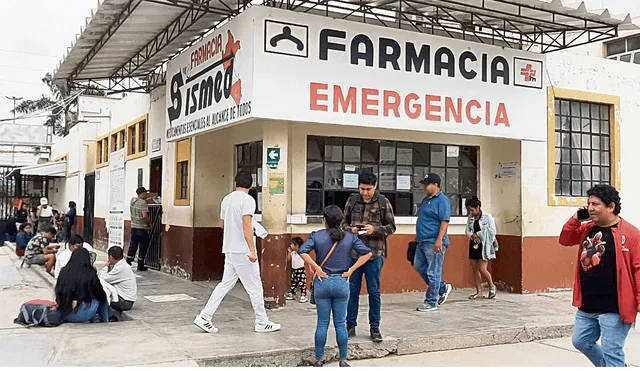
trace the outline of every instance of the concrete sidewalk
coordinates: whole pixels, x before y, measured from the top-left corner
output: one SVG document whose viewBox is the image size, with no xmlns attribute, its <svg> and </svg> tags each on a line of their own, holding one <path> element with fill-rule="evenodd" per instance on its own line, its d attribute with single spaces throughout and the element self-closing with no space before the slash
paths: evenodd
<svg viewBox="0 0 640 371">
<path fill-rule="evenodd" d="M 189 282 L 155 271 L 138 273 L 138 300 L 128 315 L 130 321 L 109 324 L 77 325 L 65 324 L 56 329 L 33 329 L 44 336 L 62 336 L 63 342 L 47 365 L 87 365 L 87 359 L 80 355 L 92 352 L 91 362 L 103 366 L 112 354 L 125 354 L 117 365 L 110 362 L 111 366 L 172 362 L 186 362 L 203 366 L 291 366 L 306 365 L 313 361 L 313 342 L 316 320 L 315 307 L 307 303 L 288 302 L 285 308 L 269 311 L 272 320 L 282 324 L 282 331 L 270 334 L 256 334 L 253 330 L 254 318 L 248 296 L 240 284 L 226 297 L 214 319 L 214 323 L 221 331 L 216 334 L 203 333 L 191 323 L 204 305 L 214 286 L 215 282 Z M 349 359 L 362 359 L 531 341 L 568 336 L 572 330 L 575 310 L 571 306 L 571 294 L 567 292 L 533 295 L 519 295 L 499 292 L 496 300 L 479 299 L 471 302 L 467 298 L 473 290 L 455 290 L 448 301 L 438 312 L 422 313 L 414 310 L 422 301 L 424 293 L 411 293 L 382 295 L 382 331 L 385 341 L 374 345 L 368 338 L 367 309 L 367 296 L 362 297 L 358 336 L 349 343 Z M 331 328 L 327 345 L 335 345 L 325 354 L 328 359 L 336 359 L 335 332 Z M 106 254 L 99 252 L 96 265 L 99 269 L 106 260 Z M 12 254 L 11 259 L 19 266 L 18 258 Z M 37 271 L 40 267 L 32 267 L 27 269 Z"/>
</svg>

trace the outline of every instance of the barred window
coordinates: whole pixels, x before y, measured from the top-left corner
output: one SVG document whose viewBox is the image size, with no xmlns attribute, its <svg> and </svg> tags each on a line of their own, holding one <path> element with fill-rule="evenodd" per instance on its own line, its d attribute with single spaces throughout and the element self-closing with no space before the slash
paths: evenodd
<svg viewBox="0 0 640 371">
<path fill-rule="evenodd" d="M 321 215 L 324 207 L 328 205 L 335 205 L 343 208 L 349 196 L 359 190 L 358 174 L 362 172 L 374 173 L 378 178 L 378 190 L 390 200 L 396 216 L 411 216 L 416 215 L 420 203 L 425 196 L 424 187 L 418 182 L 430 172 L 438 174 L 442 180 L 442 189 L 449 198 L 452 205 L 452 215 L 457 216 L 464 215 L 464 200 L 477 194 L 477 185 L 478 147 L 437 144 L 368 140 L 345 138 L 308 136 L 307 141 L 307 175 L 306 214 L 314 216 Z"/>
<path fill-rule="evenodd" d="M 611 122 L 609 105 L 559 99 L 555 99 L 555 196 L 585 197 L 588 190 L 595 184 L 611 184 L 611 171 L 610 132 Z"/>
<path fill-rule="evenodd" d="M 263 169 L 262 165 L 263 159 L 263 145 L 262 141 L 255 142 L 236 145 L 236 165 L 237 172 L 244 171 L 250 173 L 253 178 L 253 184 L 248 194 L 256 200 L 256 214 L 261 214 L 262 210 L 262 187 Z"/>
</svg>

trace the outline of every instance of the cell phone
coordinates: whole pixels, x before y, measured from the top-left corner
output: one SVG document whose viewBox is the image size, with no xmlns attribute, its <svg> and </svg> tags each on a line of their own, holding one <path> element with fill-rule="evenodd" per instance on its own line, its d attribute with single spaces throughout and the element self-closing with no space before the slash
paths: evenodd
<svg viewBox="0 0 640 371">
<path fill-rule="evenodd" d="M 589 213 L 587 209 L 579 209 L 577 213 L 577 216 L 580 221 L 582 221 L 590 219 L 590 217 Z"/>
</svg>

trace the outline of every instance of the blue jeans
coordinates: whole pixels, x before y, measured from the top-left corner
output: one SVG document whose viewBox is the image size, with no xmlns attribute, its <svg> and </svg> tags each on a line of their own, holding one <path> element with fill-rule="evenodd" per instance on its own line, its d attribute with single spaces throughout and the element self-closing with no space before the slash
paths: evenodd
<svg viewBox="0 0 640 371">
<path fill-rule="evenodd" d="M 109 322 L 109 313 L 108 306 L 106 302 L 101 302 L 94 298 L 90 304 L 83 302 L 82 301 L 76 309 L 67 315 L 64 322 L 76 323 L 80 323 L 89 322 L 93 320 L 97 314 L 99 314 L 101 322 Z"/>
<path fill-rule="evenodd" d="M 446 285 L 442 278 L 442 270 L 447 247 L 443 246 L 441 254 L 436 254 L 434 248 L 434 244 L 426 242 L 418 244 L 414 259 L 414 269 L 420 274 L 424 281 L 428 286 L 424 302 L 425 305 L 437 306 L 438 298 L 446 293 Z"/>
<path fill-rule="evenodd" d="M 632 325 L 631 324 L 623 323 L 619 315 L 614 313 L 592 314 L 578 311 L 576 315 L 575 329 L 572 340 L 574 347 L 581 352 L 597 367 L 625 367 L 625 362 L 624 345 L 629 331 Z M 602 347 L 596 341 L 601 337 Z"/>
<path fill-rule="evenodd" d="M 359 301 L 362 284 L 362 280 L 363 274 L 366 279 L 369 304 L 369 321 L 370 329 L 377 330 L 380 328 L 380 321 L 381 317 L 380 313 L 381 307 L 380 284 L 380 277 L 384 261 L 384 256 L 378 256 L 371 259 L 353 273 L 349 280 L 350 288 L 350 292 L 347 315 L 347 326 L 354 329 L 357 325 L 357 321 L 359 306 Z M 356 263 L 357 259 L 353 259 L 352 264 Z"/>
<path fill-rule="evenodd" d="M 346 326 L 346 317 L 347 305 L 349 298 L 349 285 L 346 279 L 339 276 L 331 276 L 321 281 L 317 278 L 314 283 L 314 298 L 316 303 L 317 315 L 317 327 L 315 333 L 315 354 L 317 360 L 322 360 L 324 353 L 331 313 L 333 313 L 333 321 L 336 333 L 336 338 L 339 349 L 340 360 L 344 360 L 347 358 L 348 344 L 348 334 Z"/>
</svg>

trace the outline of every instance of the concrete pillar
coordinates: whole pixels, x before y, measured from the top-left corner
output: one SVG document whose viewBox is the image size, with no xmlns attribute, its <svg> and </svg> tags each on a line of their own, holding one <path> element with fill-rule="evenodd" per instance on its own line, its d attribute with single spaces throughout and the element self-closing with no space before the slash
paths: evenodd
<svg viewBox="0 0 640 371">
<path fill-rule="evenodd" d="M 287 278 L 287 250 L 289 243 L 287 216 L 291 207 L 291 177 L 288 171 L 289 155 L 289 136 L 290 128 L 287 122 L 267 122 L 263 127 L 263 170 L 266 174 L 266 180 L 263 186 L 263 206 L 262 217 L 263 225 L 269 230 L 269 235 L 261 244 L 261 271 L 264 289 L 265 304 L 269 307 L 280 307 L 286 305 L 285 294 L 288 289 L 289 276 Z M 268 165 L 269 156 L 272 148 L 279 148 L 280 159 L 275 169 L 270 169 Z M 277 186 L 278 180 L 285 180 L 283 189 Z"/>
</svg>

